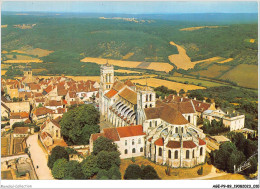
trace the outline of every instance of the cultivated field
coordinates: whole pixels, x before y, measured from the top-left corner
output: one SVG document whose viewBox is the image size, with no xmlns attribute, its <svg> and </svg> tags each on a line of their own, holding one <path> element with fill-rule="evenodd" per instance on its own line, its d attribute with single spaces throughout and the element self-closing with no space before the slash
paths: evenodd
<svg viewBox="0 0 260 189">
<path fill-rule="evenodd" d="M 232 59 L 234 58 L 228 58 L 228 59 L 218 62 L 219 63 L 226 63 L 234 60 Z"/>
<path fill-rule="evenodd" d="M 221 79 L 228 79 L 235 82 L 239 85 L 244 87 L 255 88 L 257 89 L 258 87 L 258 67 L 257 65 L 253 65 L 241 64 L 229 71 L 222 76 Z"/>
<path fill-rule="evenodd" d="M 40 57 L 41 57 L 47 56 L 51 53 L 55 51 L 43 50 L 45 49 L 36 48 L 32 49 L 34 48 L 28 47 L 27 46 L 20 49 L 20 50 L 26 54 Z"/>
<path fill-rule="evenodd" d="M 176 44 L 172 41 L 171 40 L 170 44 L 176 46 L 178 50 L 179 53 L 177 54 L 175 54 L 168 56 L 168 60 L 169 59 L 171 63 L 175 64 L 177 67 L 177 68 L 181 68 L 185 70 L 190 69 L 188 68 L 193 68 L 194 66 L 194 65 L 191 61 L 190 57 L 186 54 L 186 50 L 182 47 L 181 46 Z"/>
<path fill-rule="evenodd" d="M 4 74 L 8 71 L 6 70 L 1 70 L 1 75 L 6 75 Z"/>
<path fill-rule="evenodd" d="M 40 68 L 38 69 L 32 69 L 33 73 L 38 73 L 44 71 L 48 71 L 45 69 Z"/>
<path fill-rule="evenodd" d="M 201 89 L 205 89 L 205 87 L 195 86 L 197 85 L 184 84 L 170 81 L 154 78 L 150 78 L 148 79 L 131 79 L 131 81 L 135 83 L 139 83 L 141 85 L 146 85 L 146 81 L 147 83 L 147 85 L 153 87 L 158 87 L 164 85 L 164 86 L 174 90 L 179 91 L 182 89 L 185 91 L 192 90 Z"/>
<path fill-rule="evenodd" d="M 31 60 L 7 60 L 2 62 L 5 63 L 14 63 L 12 64 L 19 63 L 17 64 L 22 63 L 26 63 L 24 64 L 31 63 L 42 63 L 43 61 L 39 59 L 33 59 Z"/>
<path fill-rule="evenodd" d="M 183 82 L 188 81 L 190 85 L 191 84 L 194 83 L 196 85 L 200 83 L 202 84 L 200 85 L 207 87 L 207 88 L 212 87 L 223 86 L 224 84 L 214 82 L 202 80 L 193 78 L 181 77 L 170 77 L 168 78 L 176 81 Z"/>
<path fill-rule="evenodd" d="M 134 68 L 150 69 L 152 70 L 169 72 L 170 71 L 173 69 L 173 66 L 168 63 L 158 62 L 149 62 L 131 61 L 127 61 L 108 59 L 100 58 L 86 57 L 80 61 L 83 62 L 90 62 L 100 64 L 106 64 L 108 61 L 108 63 L 116 66 Z"/>
<path fill-rule="evenodd" d="M 141 72 L 129 70 L 119 69 L 118 70 L 114 70 L 114 72 L 123 73 L 141 73 Z"/>
<path fill-rule="evenodd" d="M 201 74 L 199 75 L 202 76 L 213 78 L 218 76 L 224 71 L 228 70 L 230 67 L 231 66 L 227 66 L 219 64 L 220 65 L 213 64 L 213 65 L 207 68 L 207 70 L 202 70 L 194 72 L 190 72 L 195 75 Z"/>
<path fill-rule="evenodd" d="M 192 62 L 190 58 L 186 53 L 186 51 L 182 46 L 178 45 L 172 41 L 171 40 L 170 44 L 176 46 L 178 50 L 179 53 L 177 54 L 173 54 L 169 56 L 168 57 L 171 63 L 175 64 L 177 67 L 182 69 L 187 70 L 191 68 L 194 68 L 195 65 L 199 63 L 204 63 L 208 64 L 214 62 L 218 60 L 222 60 L 224 58 L 220 57 L 214 57 L 202 60 Z"/>
<path fill-rule="evenodd" d="M 228 27 L 226 26 L 199 26 L 197 27 L 192 27 L 180 29 L 180 31 L 192 31 L 201 29 L 206 28 L 213 28 L 224 27 Z"/>
</svg>

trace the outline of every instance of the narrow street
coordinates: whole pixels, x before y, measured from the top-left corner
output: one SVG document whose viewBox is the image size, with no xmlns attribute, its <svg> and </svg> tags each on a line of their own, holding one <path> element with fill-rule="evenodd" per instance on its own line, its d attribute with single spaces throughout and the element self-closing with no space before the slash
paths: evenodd
<svg viewBox="0 0 260 189">
<path fill-rule="evenodd" d="M 29 136 L 26 142 L 30 152 L 32 161 L 33 161 L 33 165 L 36 171 L 37 177 L 38 175 L 39 180 L 53 180 L 54 178 L 52 177 L 51 170 L 48 168 L 47 163 L 47 157 L 45 153 L 41 147 L 39 145 L 37 139 L 38 141 L 38 134 L 34 134 Z M 38 165 L 38 169 L 37 167 Z"/>
</svg>

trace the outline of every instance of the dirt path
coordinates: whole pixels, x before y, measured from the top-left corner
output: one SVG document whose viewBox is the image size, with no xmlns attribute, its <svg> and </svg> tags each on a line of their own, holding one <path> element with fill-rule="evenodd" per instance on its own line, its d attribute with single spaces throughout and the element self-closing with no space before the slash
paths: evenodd
<svg viewBox="0 0 260 189">
<path fill-rule="evenodd" d="M 29 136 L 26 142 L 27 142 L 27 145 L 31 154 L 31 158 L 36 171 L 37 177 L 38 175 L 39 180 L 51 180 L 55 179 L 52 177 L 51 171 L 48 167 L 47 164 L 47 160 L 46 155 L 42 149 L 39 145 L 37 141 L 38 141 L 38 134 L 34 134 L 34 135 Z M 38 169 L 37 167 L 38 165 Z"/>
</svg>

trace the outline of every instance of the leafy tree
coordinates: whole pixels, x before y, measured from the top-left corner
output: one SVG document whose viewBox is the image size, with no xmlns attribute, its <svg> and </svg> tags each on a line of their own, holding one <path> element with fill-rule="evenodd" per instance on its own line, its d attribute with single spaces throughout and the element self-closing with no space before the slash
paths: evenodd
<svg viewBox="0 0 260 189">
<path fill-rule="evenodd" d="M 67 160 L 69 160 L 69 156 L 65 148 L 60 146 L 57 146 L 53 148 L 51 152 L 51 155 L 49 155 L 48 160 L 48 167 L 52 169 L 54 164 L 58 159 L 62 159 L 63 158 Z"/>
<path fill-rule="evenodd" d="M 121 173 L 118 166 L 114 165 L 108 170 L 108 175 L 110 179 L 117 180 L 121 180 Z"/>
<path fill-rule="evenodd" d="M 14 54 L 13 57 L 15 59 L 18 57 Z"/>
<path fill-rule="evenodd" d="M 259 157 L 255 156 L 254 157 L 249 160 L 251 161 L 249 161 L 251 166 L 243 171 L 246 175 L 252 174 L 256 173 L 258 165 L 258 158 Z"/>
<path fill-rule="evenodd" d="M 80 163 L 74 160 L 70 161 L 67 164 L 65 172 L 66 177 L 77 179 L 84 179 L 84 174 L 82 173 L 82 169 Z"/>
<path fill-rule="evenodd" d="M 180 89 L 179 94 L 179 95 L 183 96 L 181 95 L 185 94 L 185 91 L 182 89 Z"/>
<path fill-rule="evenodd" d="M 54 164 L 51 172 L 52 172 L 53 177 L 57 179 L 62 179 L 64 178 L 66 174 L 66 170 L 68 161 L 66 159 L 62 158 L 63 159 L 58 159 Z"/>
<path fill-rule="evenodd" d="M 97 164 L 97 157 L 92 155 L 88 156 L 87 155 L 86 159 L 84 159 L 81 163 L 82 171 L 85 179 L 88 179 L 94 175 L 99 171 Z"/>
<path fill-rule="evenodd" d="M 93 154 L 96 155 L 100 152 L 102 151 L 113 152 L 113 151 L 117 151 L 117 146 L 112 140 L 102 136 L 100 137 L 95 141 L 94 140 L 93 149 Z"/>
<path fill-rule="evenodd" d="M 228 164 L 227 160 L 229 159 L 232 153 L 232 152 L 237 150 L 235 144 L 234 144 L 231 142 L 226 142 L 222 144 L 221 144 L 218 151 L 216 153 L 214 162 L 217 168 L 224 170 L 227 170 L 228 168 Z"/>
<path fill-rule="evenodd" d="M 136 180 L 140 178 L 141 178 L 142 174 L 142 170 L 139 165 L 134 164 L 130 164 L 126 169 L 125 171 L 124 178 L 126 180 Z"/>
<path fill-rule="evenodd" d="M 97 179 L 100 180 L 105 180 L 109 178 L 109 176 L 108 171 L 104 169 L 100 169 L 97 174 Z M 105 177 L 106 177 L 108 178 L 105 179 L 101 179 Z"/>
<path fill-rule="evenodd" d="M 98 133 L 100 130 L 98 123 L 99 125 L 99 112 L 95 109 L 93 105 L 84 105 L 71 109 L 66 113 L 63 116 L 60 122 L 61 128 L 61 133 L 63 136 L 65 140 L 69 145 L 73 145 L 88 144 L 89 142 L 90 135 L 94 133 Z"/>
<path fill-rule="evenodd" d="M 155 169 L 150 165 L 145 166 L 142 170 L 141 179 L 146 180 L 153 180 L 160 179 Z"/>
<path fill-rule="evenodd" d="M 117 152 L 112 152 L 102 151 L 97 154 L 98 168 L 103 169 L 109 170 L 113 165 L 120 166 L 120 156 L 119 158 L 120 154 Z"/>
<path fill-rule="evenodd" d="M 234 165 L 236 165 L 236 167 L 240 165 L 244 160 L 245 162 L 245 157 L 243 153 L 243 152 L 236 150 L 234 150 L 230 155 L 228 159 L 227 160 L 227 165 L 226 170 L 229 172 L 233 172 L 234 170 Z"/>
<path fill-rule="evenodd" d="M 69 155 L 72 154 L 78 154 L 78 153 L 75 149 L 68 147 L 65 148 L 65 149 Z"/>
</svg>

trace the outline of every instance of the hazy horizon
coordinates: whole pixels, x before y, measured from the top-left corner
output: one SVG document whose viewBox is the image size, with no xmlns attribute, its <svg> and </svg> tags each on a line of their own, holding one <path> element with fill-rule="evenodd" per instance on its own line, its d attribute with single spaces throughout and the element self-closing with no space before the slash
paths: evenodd
<svg viewBox="0 0 260 189">
<path fill-rule="evenodd" d="M 166 1 L 158 2 L 154 1 L 150 2 L 130 1 L 121 1 L 119 2 L 111 1 L 81 2 L 70 1 L 64 2 L 52 2 L 48 1 L 44 2 L 34 1 L 23 1 L 16 2 L 14 1 L 2 2 L 2 12 L 37 12 L 60 13 L 89 13 L 93 14 L 97 13 L 112 14 L 201 14 L 205 13 L 210 14 L 210 13 L 217 14 L 255 13 L 256 15 L 258 12 L 258 5 L 257 1 L 253 2 L 242 2 L 244 1 L 236 2 L 215 2 L 209 1 L 201 2 L 189 1 L 167 2 Z"/>
</svg>

